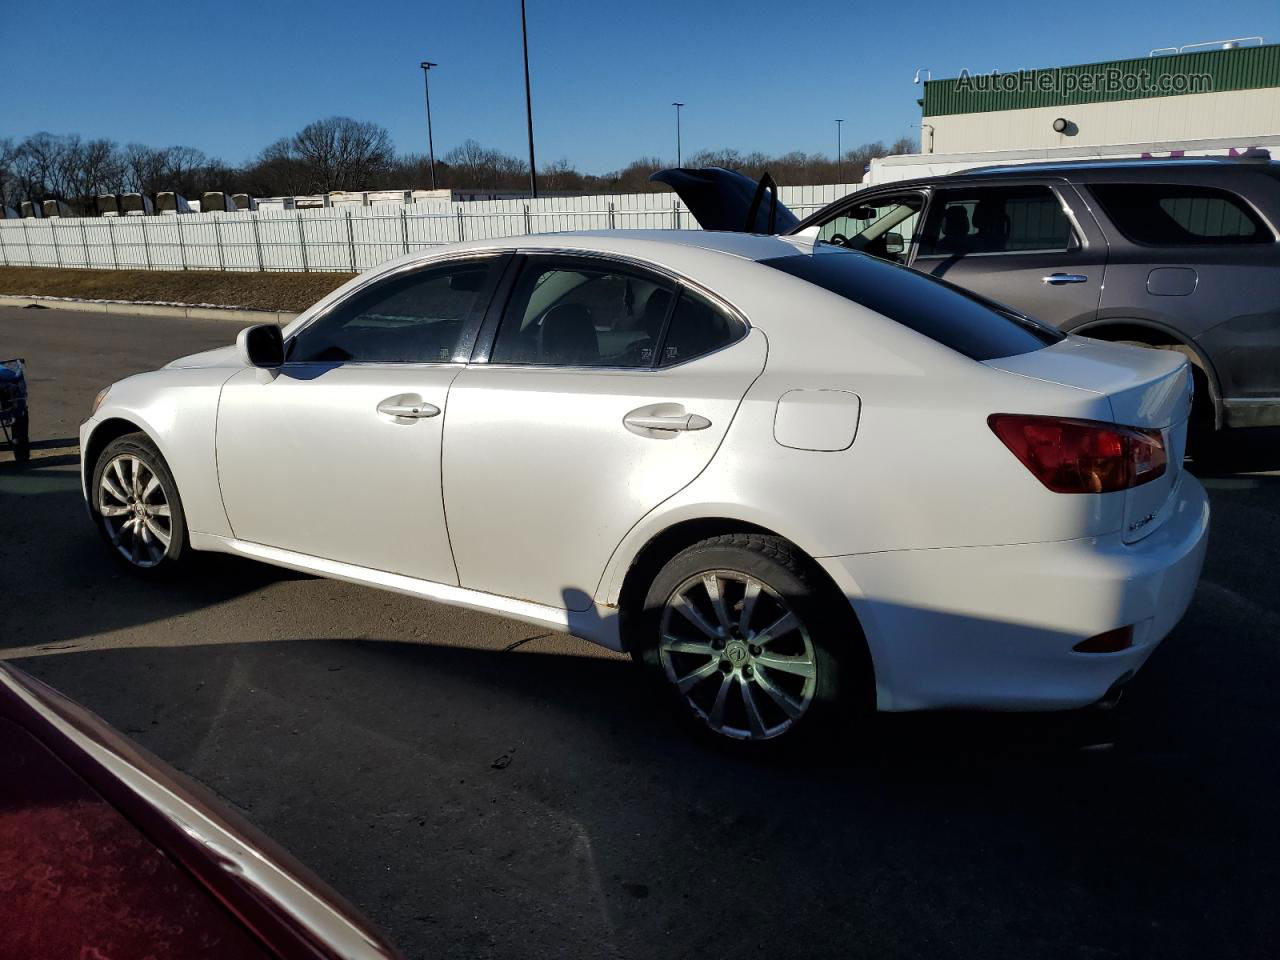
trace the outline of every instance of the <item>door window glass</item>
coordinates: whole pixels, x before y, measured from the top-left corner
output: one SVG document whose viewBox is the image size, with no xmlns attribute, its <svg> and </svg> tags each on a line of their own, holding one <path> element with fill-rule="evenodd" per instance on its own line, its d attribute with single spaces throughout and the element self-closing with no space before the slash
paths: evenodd
<svg viewBox="0 0 1280 960">
<path fill-rule="evenodd" d="M 287 362 L 392 362 L 417 363 L 453 362 L 468 346 L 461 341 L 487 281 L 493 263 L 492 259 L 430 268 L 380 281 L 350 296 L 289 340 Z"/>
<path fill-rule="evenodd" d="M 605 265 L 552 264 L 542 258 L 531 258 L 522 271 L 503 316 L 490 362 L 568 366 L 652 367 L 661 333 L 672 303 L 673 286 L 638 273 Z"/>
<path fill-rule="evenodd" d="M 1136 243 L 1159 246 L 1210 245 L 1272 242 L 1274 238 L 1254 212 L 1238 197 L 1226 191 L 1213 188 L 1172 184 L 1094 184 L 1090 188 L 1105 212 L 1124 236 Z"/>
<path fill-rule="evenodd" d="M 924 198 L 916 193 L 898 196 L 877 198 L 845 208 L 835 217 L 821 225 L 818 236 L 819 241 L 849 248 L 894 262 L 905 263 L 909 259 L 920 212 L 924 204 Z"/>
<path fill-rule="evenodd" d="M 659 366 L 666 367 L 687 361 L 722 348 L 743 336 L 746 330 L 742 322 L 699 294 L 687 289 L 681 292 L 662 346 Z"/>
<path fill-rule="evenodd" d="M 957 256 L 1041 252 L 1064 252 L 1073 248 L 1075 241 L 1070 223 L 1057 196 L 1046 186 L 987 187 L 944 190 L 937 191 L 929 212 L 921 240 L 920 256 Z"/>
</svg>

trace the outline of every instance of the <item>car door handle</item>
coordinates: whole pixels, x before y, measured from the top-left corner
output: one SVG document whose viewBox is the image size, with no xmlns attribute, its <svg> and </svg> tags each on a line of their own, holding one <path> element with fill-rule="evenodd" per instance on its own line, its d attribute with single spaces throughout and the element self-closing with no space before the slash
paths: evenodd
<svg viewBox="0 0 1280 960">
<path fill-rule="evenodd" d="M 669 431 L 694 431 L 706 429 L 711 426 L 711 420 L 696 414 L 688 414 L 677 416 L 664 416 L 648 415 L 632 413 L 624 417 L 624 424 L 630 427 L 642 429 Z"/>
<path fill-rule="evenodd" d="M 1084 283 L 1088 281 L 1088 276 L 1080 274 L 1055 273 L 1042 278 L 1043 283 L 1051 285 L 1059 285 L 1075 283 Z"/>
<path fill-rule="evenodd" d="M 377 405 L 377 411 L 387 416 L 412 419 L 418 419 L 434 417 L 440 414 L 440 408 L 424 401 L 416 395 L 398 395 L 386 399 Z"/>
</svg>

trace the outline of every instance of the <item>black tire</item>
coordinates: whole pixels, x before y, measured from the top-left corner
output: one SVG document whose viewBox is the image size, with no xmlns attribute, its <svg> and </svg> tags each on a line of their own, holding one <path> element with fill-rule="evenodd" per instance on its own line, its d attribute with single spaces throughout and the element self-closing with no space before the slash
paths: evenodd
<svg viewBox="0 0 1280 960">
<path fill-rule="evenodd" d="M 28 462 L 30 458 L 29 427 L 29 416 L 25 414 L 20 417 L 16 418 L 12 426 L 13 450 L 15 462 Z"/>
<path fill-rule="evenodd" d="M 90 513 L 111 554 L 134 574 L 151 579 L 164 579 L 180 571 L 188 562 L 192 553 L 182 505 L 176 483 L 163 457 L 148 436 L 141 432 L 123 435 L 109 443 L 95 462 L 89 487 Z M 114 465 L 118 459 L 126 481 L 132 476 L 132 462 L 141 463 L 145 469 L 140 475 L 145 485 L 154 477 L 163 496 L 163 504 L 154 490 L 144 501 L 137 498 L 127 482 L 121 482 Z M 113 471 L 112 483 L 125 497 L 113 497 L 103 489 L 103 477 L 109 467 Z M 122 530 L 122 525 L 142 522 L 147 531 L 139 537 Z M 123 504 L 128 511 L 118 517 L 104 515 L 103 509 L 119 509 Z M 141 508 L 156 510 L 161 506 L 168 507 L 167 518 L 158 513 L 148 513 Z M 169 535 L 167 544 L 150 531 L 157 529 Z M 151 523 L 144 523 L 140 510 Z M 150 548 L 144 541 L 150 539 Z"/>
<path fill-rule="evenodd" d="M 632 652 L 682 723 L 719 745 L 756 752 L 813 743 L 816 735 L 845 733 L 874 708 L 874 691 L 869 657 L 853 612 L 808 557 L 780 537 L 758 534 L 732 534 L 710 538 L 690 546 L 669 561 L 654 578 L 636 622 Z M 757 645 L 749 642 L 789 610 L 800 626 Z M 726 617 L 717 623 L 717 613 L 704 574 L 714 574 Z M 744 633 L 740 623 L 751 579 L 759 583 Z M 709 650 L 690 654 L 673 649 L 673 639 L 707 644 Z M 706 670 L 711 663 L 716 667 L 681 693 L 675 682 Z M 687 603 L 697 607 L 705 622 L 702 627 L 676 609 Z M 791 674 L 792 669 L 805 669 L 805 658 L 813 661 L 813 678 Z M 781 693 L 792 709 L 803 704 L 803 712 L 793 717 L 776 694 Z M 755 703 L 755 718 L 748 711 L 747 686 Z M 785 672 L 766 662 L 782 663 L 787 657 Z M 706 630 L 707 625 L 722 633 L 714 639 Z M 719 723 L 713 722 L 720 702 Z"/>
</svg>

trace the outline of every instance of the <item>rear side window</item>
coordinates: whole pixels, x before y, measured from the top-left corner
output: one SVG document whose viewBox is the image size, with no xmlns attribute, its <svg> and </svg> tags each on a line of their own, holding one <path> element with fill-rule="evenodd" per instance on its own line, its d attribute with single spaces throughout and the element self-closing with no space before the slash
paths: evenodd
<svg viewBox="0 0 1280 960">
<path fill-rule="evenodd" d="M 712 352 L 735 341 L 745 334 L 745 327 L 740 321 L 695 292 L 686 289 L 681 292 L 662 346 L 659 367 L 666 367 L 681 363 Z"/>
<path fill-rule="evenodd" d="M 1171 184 L 1116 184 L 1091 184 L 1090 189 L 1108 217 L 1125 237 L 1135 243 L 1154 246 L 1227 245 L 1272 242 L 1274 238 L 1259 218 L 1241 198 L 1227 191 L 1211 187 Z"/>
<path fill-rule="evenodd" d="M 1041 252 L 1065 252 L 1076 244 L 1073 231 L 1057 196 L 1047 186 L 1026 186 L 950 189 L 938 191 L 930 208 L 923 234 L 920 255 L 925 256 L 955 256 Z"/>
<path fill-rule="evenodd" d="M 812 283 L 901 324 L 978 362 L 1032 352 L 1063 339 L 1063 334 L 1027 318 L 1000 310 L 994 305 L 955 286 L 914 271 L 865 256 L 828 250 L 818 254 L 790 256 L 765 260 L 761 263 Z"/>
</svg>

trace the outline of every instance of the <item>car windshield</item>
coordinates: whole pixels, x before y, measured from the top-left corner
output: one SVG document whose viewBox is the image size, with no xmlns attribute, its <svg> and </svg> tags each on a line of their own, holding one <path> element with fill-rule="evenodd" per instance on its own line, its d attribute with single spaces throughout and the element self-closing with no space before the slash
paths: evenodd
<svg viewBox="0 0 1280 960">
<path fill-rule="evenodd" d="M 1060 332 L 940 280 L 864 255 L 826 251 L 812 255 L 800 254 L 760 261 L 765 265 L 810 282 L 899 323 L 974 360 L 982 361 L 1032 352 L 1065 338 Z"/>
</svg>

